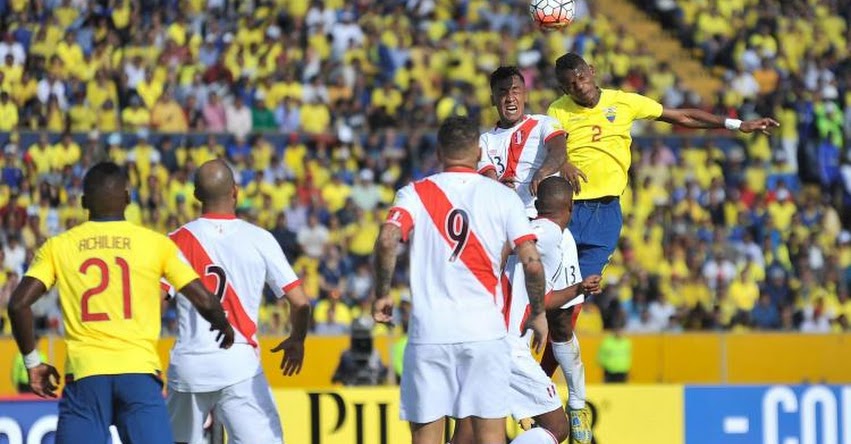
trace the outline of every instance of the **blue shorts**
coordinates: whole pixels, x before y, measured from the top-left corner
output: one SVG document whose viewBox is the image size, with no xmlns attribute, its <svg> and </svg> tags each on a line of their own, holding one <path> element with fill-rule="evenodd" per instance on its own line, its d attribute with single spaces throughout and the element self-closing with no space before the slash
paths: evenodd
<svg viewBox="0 0 851 444">
<path fill-rule="evenodd" d="M 569 228 L 576 241 L 579 259 L 580 270 L 583 278 L 593 275 L 601 275 L 604 268 L 617 247 L 623 222 L 619 199 L 614 197 L 581 201 L 575 201 Z"/>
<path fill-rule="evenodd" d="M 91 376 L 67 383 L 59 403 L 59 416 L 55 440 L 55 444 L 107 444 L 111 442 L 109 427 L 115 424 L 122 444 L 174 444 L 169 418 L 162 392 L 162 381 L 152 374 L 124 374 L 122 375 L 103 375 Z"/>
</svg>

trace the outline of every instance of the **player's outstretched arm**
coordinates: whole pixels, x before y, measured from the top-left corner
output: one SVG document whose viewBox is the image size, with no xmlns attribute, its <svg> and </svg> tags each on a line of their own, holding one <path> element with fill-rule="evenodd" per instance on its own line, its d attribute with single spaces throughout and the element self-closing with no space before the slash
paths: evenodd
<svg viewBox="0 0 851 444">
<path fill-rule="evenodd" d="M 537 195 L 537 188 L 539 183 L 544 179 L 554 174 L 559 173 L 564 169 L 564 166 L 567 161 L 566 148 L 566 134 L 563 132 L 553 136 L 545 144 L 547 151 L 546 156 L 540 168 L 534 174 L 530 186 L 530 191 L 533 196 Z"/>
<path fill-rule="evenodd" d="M 376 299 L 373 304 L 372 314 L 375 321 L 381 323 L 392 323 L 393 302 L 389 295 L 397 259 L 396 254 L 398 245 L 402 238 L 402 229 L 394 224 L 386 223 L 381 228 L 379 235 L 374 248 L 375 253 L 375 277 Z"/>
<path fill-rule="evenodd" d="M 234 331 L 227 319 L 220 301 L 211 293 L 205 288 L 199 279 L 195 279 L 179 290 L 190 302 L 198 311 L 204 319 L 211 323 L 211 331 L 215 330 L 219 331 L 216 340 L 220 342 L 220 347 L 226 349 L 232 347 L 234 340 Z"/>
<path fill-rule="evenodd" d="M 28 372 L 30 387 L 37 396 L 56 398 L 56 391 L 60 377 L 58 371 L 51 365 L 41 362 L 40 355 L 36 349 L 36 345 L 33 322 L 33 316 L 31 307 L 47 290 L 46 286 L 39 280 L 26 275 L 13 292 L 10 299 L 8 309 L 13 334 L 19 349 L 24 357 L 24 362 Z"/>
<path fill-rule="evenodd" d="M 291 335 L 283 341 L 277 346 L 270 351 L 274 352 L 282 351 L 283 355 L 280 367 L 285 376 L 292 376 L 300 373 L 304 358 L 304 343 L 310 319 L 310 303 L 301 285 L 299 285 L 294 288 L 290 289 L 285 295 L 290 305 L 290 320 L 292 327 Z"/>
<path fill-rule="evenodd" d="M 573 299 L 582 294 L 595 294 L 600 292 L 600 288 L 601 276 L 597 275 L 592 275 L 581 282 L 565 289 L 554 291 L 545 298 L 545 306 L 546 310 L 557 310 Z"/>
<path fill-rule="evenodd" d="M 523 267 L 527 291 L 531 312 L 528 320 L 524 328 L 533 330 L 533 336 L 532 347 L 540 354 L 546 343 L 546 338 L 548 330 L 544 301 L 545 289 L 545 279 L 544 268 L 534 240 L 527 240 L 517 245 L 515 251 Z"/>
<path fill-rule="evenodd" d="M 758 131 L 768 135 L 773 128 L 779 127 L 779 123 L 775 120 L 771 118 L 761 118 L 745 121 L 735 119 L 731 119 L 716 115 L 697 109 L 688 109 L 663 109 L 661 116 L 657 119 L 664 122 L 689 128 L 703 129 L 724 128 L 740 131 L 744 133 L 750 133 Z"/>
</svg>

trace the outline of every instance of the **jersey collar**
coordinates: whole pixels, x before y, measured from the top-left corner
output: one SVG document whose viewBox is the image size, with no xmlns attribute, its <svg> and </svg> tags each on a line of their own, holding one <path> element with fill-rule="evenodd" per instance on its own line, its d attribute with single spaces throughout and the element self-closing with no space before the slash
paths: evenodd
<svg viewBox="0 0 851 444">
<path fill-rule="evenodd" d="M 494 130 L 510 130 L 515 128 L 521 125 L 530 117 L 529 114 L 524 114 L 522 118 L 513 126 L 509 128 L 503 128 L 499 127 L 499 121 L 497 121 L 494 125 Z"/>
<path fill-rule="evenodd" d="M 237 218 L 234 214 L 214 213 L 206 213 L 201 215 L 201 218 L 205 219 L 220 220 L 232 220 Z"/>
<path fill-rule="evenodd" d="M 110 217 L 94 218 L 90 218 L 89 221 L 94 222 L 108 222 L 123 221 L 126 219 L 122 216 L 120 217 Z"/>
<path fill-rule="evenodd" d="M 445 169 L 444 172 L 449 173 L 473 173 L 478 174 L 478 172 L 474 169 L 466 167 L 457 166 L 455 167 L 450 167 Z"/>
</svg>

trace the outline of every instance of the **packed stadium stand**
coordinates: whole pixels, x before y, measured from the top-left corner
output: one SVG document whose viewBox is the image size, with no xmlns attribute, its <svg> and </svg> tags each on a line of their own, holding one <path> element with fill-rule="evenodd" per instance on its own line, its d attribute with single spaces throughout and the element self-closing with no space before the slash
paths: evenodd
<svg viewBox="0 0 851 444">
<path fill-rule="evenodd" d="M 192 194 L 192 174 L 203 161 L 223 156 L 235 167 L 241 183 L 241 216 L 272 230 L 314 300 L 314 334 L 344 334 L 354 319 L 368 317 L 372 283 L 370 254 L 382 219 L 398 187 L 436 171 L 433 128 L 451 114 L 475 116 L 485 128 L 497 120 L 489 101 L 488 74 L 500 64 L 519 64 L 531 89 L 529 111 L 542 113 L 557 95 L 552 72 L 554 58 L 571 49 L 595 64 L 601 84 L 647 94 L 671 107 L 697 107 L 735 118 L 775 116 L 782 124 L 775 136 L 685 131 L 655 124 L 640 126 L 634 145 L 630 187 L 621 200 L 626 218 L 620 246 L 605 274 L 606 290 L 583 309 L 578 330 L 592 333 L 623 323 L 630 332 L 761 329 L 814 332 L 851 331 L 851 34 L 849 1 L 676 1 L 666 0 L 577 2 L 577 21 L 565 32 L 541 34 L 526 16 L 527 1 L 448 0 L 346 1 L 108 0 L 0 0 L 0 140 L 2 144 L 0 316 L 5 316 L 7 299 L 38 246 L 46 239 L 86 219 L 79 203 L 82 175 L 93 162 L 109 158 L 128 166 L 134 187 L 128 219 L 166 233 L 198 215 L 199 207 Z M 40 330 L 58 333 L 60 313 L 55 292 L 35 306 Z M 262 333 L 286 333 L 286 308 L 270 299 L 262 314 Z M 395 297 L 407 299 L 406 267 L 399 266 Z M 164 311 L 164 335 L 176 332 L 174 306 Z M 0 333 L 9 334 L 8 322 L 0 318 Z"/>
</svg>

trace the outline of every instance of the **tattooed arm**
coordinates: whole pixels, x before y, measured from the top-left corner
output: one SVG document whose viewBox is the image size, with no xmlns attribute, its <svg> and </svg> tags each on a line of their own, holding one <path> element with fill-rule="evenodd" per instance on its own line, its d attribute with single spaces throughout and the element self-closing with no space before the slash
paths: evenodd
<svg viewBox="0 0 851 444">
<path fill-rule="evenodd" d="M 375 277 L 376 299 L 373 304 L 372 312 L 375 322 L 388 323 L 392 321 L 393 300 L 389 295 L 397 259 L 396 252 L 399 243 L 402 238 L 402 230 L 397 226 L 389 223 L 383 225 L 374 248 L 375 253 Z"/>
</svg>

